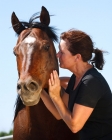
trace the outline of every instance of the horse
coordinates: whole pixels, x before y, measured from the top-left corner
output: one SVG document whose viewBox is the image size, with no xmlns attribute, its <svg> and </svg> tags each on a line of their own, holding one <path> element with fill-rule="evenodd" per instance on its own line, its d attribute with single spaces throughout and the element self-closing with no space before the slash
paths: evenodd
<svg viewBox="0 0 112 140">
<path fill-rule="evenodd" d="M 13 50 L 15 56 L 16 56 L 18 76 L 17 87 L 17 93 L 18 93 L 16 102 L 15 107 L 15 113 L 13 123 L 14 123 L 13 128 L 13 140 L 69 140 L 67 139 L 74 140 L 78 140 L 78 133 L 74 134 L 70 130 L 64 122 L 63 120 L 56 120 L 55 118 L 48 110 L 45 106 L 40 97 L 40 96 L 42 89 L 44 89 L 48 92 L 48 81 L 50 73 L 55 69 L 59 72 L 58 62 L 56 56 L 56 52 L 54 44 L 55 41 L 59 41 L 54 28 L 50 26 L 49 27 L 50 21 L 50 16 L 48 10 L 43 6 L 42 5 L 40 15 L 37 14 L 39 13 L 34 14 L 30 19 L 29 22 L 25 22 L 19 21 L 18 17 L 16 15 L 14 11 L 11 16 L 11 21 L 13 29 L 16 33 L 18 37 L 16 45 Z M 69 77 L 60 77 L 61 83 L 62 88 L 66 88 L 66 87 L 68 83 Z M 41 21 L 35 21 L 38 17 Z"/>
</svg>

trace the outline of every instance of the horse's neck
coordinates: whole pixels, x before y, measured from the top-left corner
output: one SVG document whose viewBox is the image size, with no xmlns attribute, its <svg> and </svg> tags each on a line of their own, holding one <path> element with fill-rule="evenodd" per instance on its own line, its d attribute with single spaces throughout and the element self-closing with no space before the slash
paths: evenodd
<svg viewBox="0 0 112 140">
<path fill-rule="evenodd" d="M 43 128 L 43 126 L 49 127 L 49 121 L 47 120 L 53 120 L 51 121 L 55 123 L 51 125 L 54 125 L 52 126 L 53 128 L 56 122 L 57 122 L 53 115 L 48 111 L 41 99 L 40 99 L 39 103 L 37 105 L 33 106 L 26 106 L 23 110 L 23 115 L 22 113 L 21 115 L 21 120 L 23 116 L 24 117 L 22 121 L 23 124 L 21 125 L 24 125 L 25 129 L 28 129 L 26 130 L 29 134 L 31 133 L 33 134 L 34 132 L 35 131 L 33 130 L 38 131 L 39 127 Z M 22 111 L 21 109 L 21 114 L 22 112 Z"/>
<path fill-rule="evenodd" d="M 42 114 L 45 114 L 44 111 L 48 111 L 45 106 L 41 99 L 40 99 L 39 103 L 37 105 L 31 106 L 25 106 L 26 114 L 27 118 L 30 122 L 31 124 L 31 122 L 34 123 L 34 120 L 38 120 Z M 47 114 L 46 113 L 46 115 L 47 115 Z M 44 117 L 45 117 L 45 116 L 44 115 Z"/>
<path fill-rule="evenodd" d="M 36 111 L 37 113 L 38 104 L 34 106 L 25 106 L 26 114 L 27 118 L 30 122 L 31 124 L 31 120 L 35 117 L 36 120 L 36 113 L 37 115 Z"/>
</svg>

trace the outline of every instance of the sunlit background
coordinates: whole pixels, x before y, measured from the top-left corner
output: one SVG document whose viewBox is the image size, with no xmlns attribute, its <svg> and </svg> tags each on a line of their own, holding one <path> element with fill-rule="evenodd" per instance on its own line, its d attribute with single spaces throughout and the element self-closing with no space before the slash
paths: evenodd
<svg viewBox="0 0 112 140">
<path fill-rule="evenodd" d="M 27 22 L 32 15 L 33 14 L 41 11 L 41 6 L 45 6 L 51 15 L 55 15 L 51 17 L 51 21 L 50 26 L 54 26 L 58 28 L 57 32 L 59 36 L 61 32 L 66 31 L 72 28 L 78 29 L 83 31 L 90 35 L 93 40 L 95 47 L 99 47 L 98 48 L 109 52 L 108 53 L 104 55 L 106 63 L 103 70 L 101 72 L 109 83 L 111 90 L 112 88 L 112 70 L 111 72 L 112 66 L 112 1 L 110 0 L 59 0 L 61 1 L 56 0 L 50 1 L 52 0 L 40 0 L 42 1 L 36 0 L 2 0 L 0 4 L 0 131 L 8 131 L 13 128 L 13 124 L 14 106 L 17 94 L 16 89 L 16 85 L 18 77 L 17 72 L 15 55 L 14 57 L 13 52 L 13 47 L 15 46 L 17 39 L 17 37 L 11 26 L 11 15 L 13 11 L 15 12 L 19 19 Z M 68 70 L 60 69 L 60 76 L 70 76 L 71 74 Z M 56 49 L 58 52 L 58 44 L 59 43 L 55 44 Z"/>
</svg>

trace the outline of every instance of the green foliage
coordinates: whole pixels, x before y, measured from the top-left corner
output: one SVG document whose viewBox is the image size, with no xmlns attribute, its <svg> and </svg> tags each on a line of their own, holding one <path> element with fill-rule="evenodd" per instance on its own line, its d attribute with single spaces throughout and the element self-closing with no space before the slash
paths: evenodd
<svg viewBox="0 0 112 140">
<path fill-rule="evenodd" d="M 9 135 L 5 132 L 0 132 L 0 137 L 6 136 Z"/>
<path fill-rule="evenodd" d="M 13 130 L 10 130 L 9 133 L 9 135 L 12 135 L 13 134 Z"/>
<path fill-rule="evenodd" d="M 10 130 L 8 133 L 3 131 L 1 132 L 0 133 L 0 137 L 11 135 L 13 134 L 13 130 Z"/>
</svg>

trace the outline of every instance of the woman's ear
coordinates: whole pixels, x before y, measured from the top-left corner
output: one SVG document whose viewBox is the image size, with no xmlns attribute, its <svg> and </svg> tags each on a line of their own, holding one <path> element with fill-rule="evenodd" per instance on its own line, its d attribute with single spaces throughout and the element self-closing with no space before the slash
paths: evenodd
<svg viewBox="0 0 112 140">
<path fill-rule="evenodd" d="M 78 61 L 81 60 L 82 60 L 81 54 L 77 54 L 73 57 L 76 57 L 74 58 L 76 63 Z"/>
</svg>

